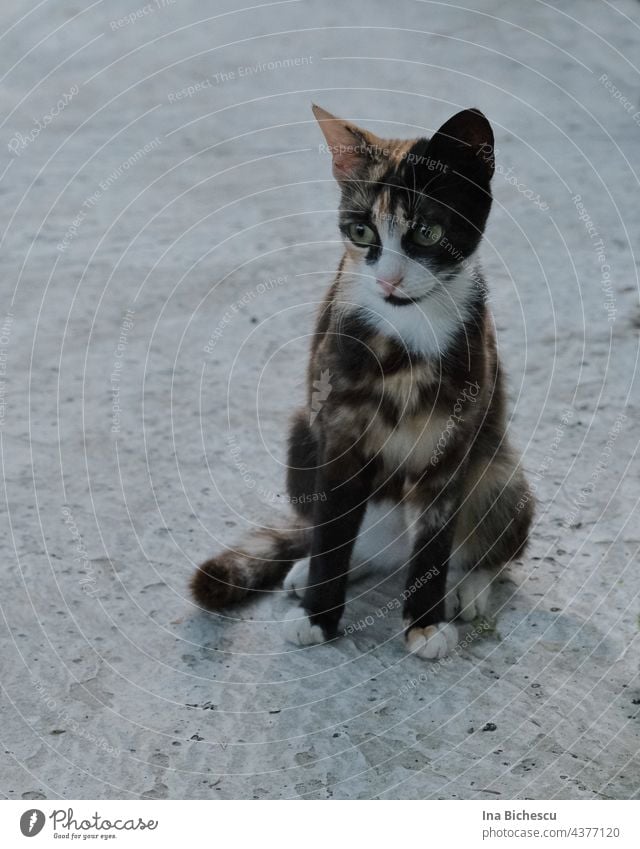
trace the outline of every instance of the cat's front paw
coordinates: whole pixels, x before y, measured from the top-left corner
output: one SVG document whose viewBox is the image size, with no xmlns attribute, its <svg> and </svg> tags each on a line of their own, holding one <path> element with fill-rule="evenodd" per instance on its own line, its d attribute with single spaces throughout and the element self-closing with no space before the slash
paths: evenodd
<svg viewBox="0 0 640 849">
<path fill-rule="evenodd" d="M 408 626 L 405 637 L 407 651 L 424 659 L 435 660 L 441 659 L 451 654 L 457 646 L 458 638 L 456 626 L 449 622 L 442 622 L 424 627 L 414 626 Z"/>
<path fill-rule="evenodd" d="M 284 588 L 288 594 L 302 599 L 308 583 L 309 575 L 310 559 L 308 557 L 295 563 L 286 576 L 283 583 Z"/>
<path fill-rule="evenodd" d="M 469 623 L 478 617 L 487 615 L 493 574 L 487 569 L 476 568 L 464 574 L 459 581 L 448 593 L 445 602 L 447 616 L 452 619 L 457 617 Z"/>
<path fill-rule="evenodd" d="M 284 624 L 284 631 L 285 639 L 289 642 L 299 646 L 307 646 L 322 643 L 326 639 L 322 629 L 319 625 L 312 624 L 305 610 L 301 607 L 296 607 L 289 611 L 285 617 Z"/>
</svg>

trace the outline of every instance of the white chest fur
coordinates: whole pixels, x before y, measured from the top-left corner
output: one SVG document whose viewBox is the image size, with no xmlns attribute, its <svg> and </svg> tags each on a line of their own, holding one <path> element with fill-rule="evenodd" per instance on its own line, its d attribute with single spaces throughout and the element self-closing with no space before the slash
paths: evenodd
<svg viewBox="0 0 640 849">
<path fill-rule="evenodd" d="M 407 472 L 424 470 L 438 451 L 447 434 L 448 417 L 435 412 L 430 415 L 411 415 L 402 417 L 398 425 L 392 428 L 378 416 L 370 423 L 365 442 L 369 455 L 382 458 L 385 468 L 388 472 L 403 471 Z"/>
</svg>

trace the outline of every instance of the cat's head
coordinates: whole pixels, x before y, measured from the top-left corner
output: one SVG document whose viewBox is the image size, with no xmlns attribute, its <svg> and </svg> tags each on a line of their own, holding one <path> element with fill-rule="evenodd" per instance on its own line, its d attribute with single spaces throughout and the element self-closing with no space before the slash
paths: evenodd
<svg viewBox="0 0 640 849">
<path fill-rule="evenodd" d="M 354 296 L 374 308 L 390 306 L 409 310 L 429 298 L 430 294 L 447 286 L 469 262 L 481 239 L 491 206 L 490 182 L 494 169 L 494 141 L 490 124 L 482 113 L 473 108 L 455 114 L 432 137 L 407 140 L 383 139 L 314 105 L 313 109 L 333 157 L 333 173 L 342 191 L 338 224 L 345 240 L 346 255 L 343 270 L 354 282 Z"/>
</svg>

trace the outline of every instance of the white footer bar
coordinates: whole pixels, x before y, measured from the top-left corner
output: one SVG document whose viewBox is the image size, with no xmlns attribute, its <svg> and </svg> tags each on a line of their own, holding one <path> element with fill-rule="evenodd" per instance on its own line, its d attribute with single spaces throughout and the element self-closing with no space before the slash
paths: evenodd
<svg viewBox="0 0 640 849">
<path fill-rule="evenodd" d="M 357 846 L 369 849 L 399 845 L 438 845 L 474 847 L 581 846 L 639 849 L 640 845 L 640 801 L 537 801 L 515 802 L 471 801 L 219 801 L 59 801 L 28 800 L 20 802 L 8 801 L 0 803 L 0 845 L 13 848 L 20 846 L 111 845 L 119 847 L 169 846 L 178 849 L 225 846 L 275 845 L 280 849 L 327 849 L 328 845 L 343 846 L 357 840 Z"/>
</svg>

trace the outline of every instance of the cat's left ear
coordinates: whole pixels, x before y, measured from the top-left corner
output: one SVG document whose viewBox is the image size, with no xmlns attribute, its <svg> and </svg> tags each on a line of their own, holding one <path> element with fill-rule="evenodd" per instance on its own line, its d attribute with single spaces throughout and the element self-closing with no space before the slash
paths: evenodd
<svg viewBox="0 0 640 849">
<path fill-rule="evenodd" d="M 312 109 L 326 140 L 333 159 L 333 175 L 340 184 L 353 178 L 369 163 L 379 158 L 384 150 L 384 143 L 382 139 L 350 122 L 340 119 L 313 103 Z"/>
<path fill-rule="evenodd" d="M 474 108 L 461 111 L 445 122 L 431 139 L 429 145 L 429 156 L 433 159 L 440 159 L 452 165 L 456 170 L 477 175 L 489 182 L 494 172 L 495 165 L 493 132 L 490 123 L 480 110 Z"/>
</svg>

